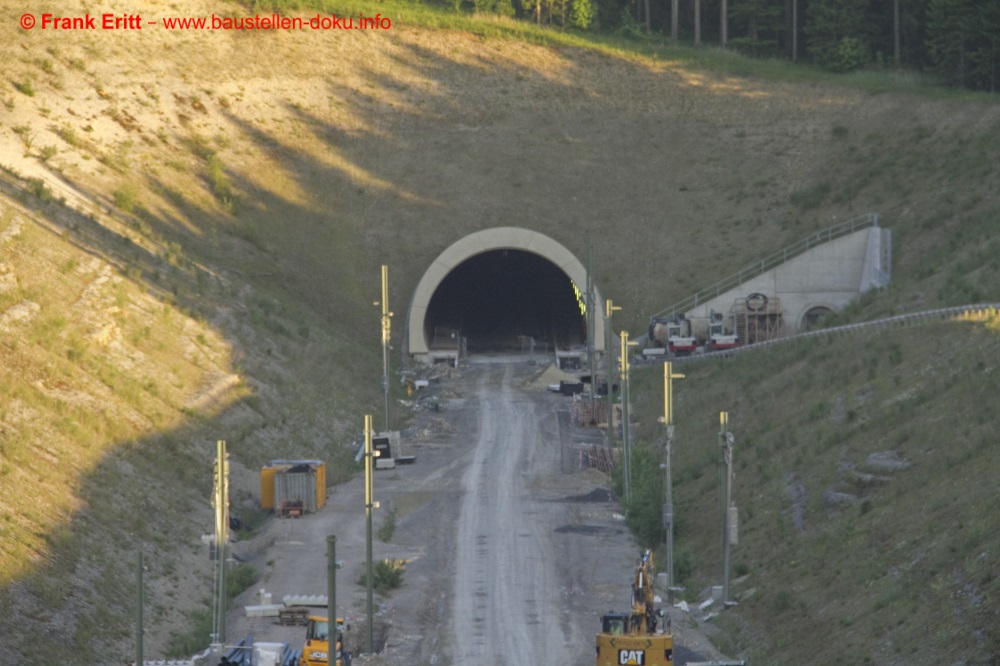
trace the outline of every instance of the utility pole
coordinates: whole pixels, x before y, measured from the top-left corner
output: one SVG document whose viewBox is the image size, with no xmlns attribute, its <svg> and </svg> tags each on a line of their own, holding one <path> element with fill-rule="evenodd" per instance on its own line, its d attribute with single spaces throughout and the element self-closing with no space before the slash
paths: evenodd
<svg viewBox="0 0 1000 666">
<path fill-rule="evenodd" d="M 605 360 L 607 379 L 607 402 L 608 406 L 607 421 L 607 435 L 609 444 L 614 441 L 613 412 L 613 390 L 612 353 L 612 313 L 622 308 L 613 305 L 612 299 L 606 299 L 605 338 L 606 347 L 605 356 Z"/>
<path fill-rule="evenodd" d="M 629 363 L 628 359 L 629 347 L 637 345 L 635 341 L 629 341 L 629 333 L 623 330 L 620 336 L 621 342 L 621 373 L 623 390 L 622 395 L 623 431 L 624 475 L 624 484 L 626 507 L 630 503 L 631 473 L 631 451 L 629 405 L 630 397 Z"/>
<path fill-rule="evenodd" d="M 144 606 L 143 555 L 141 549 L 137 555 L 137 565 L 136 624 L 136 666 L 142 666 L 144 663 L 144 622 L 143 618 Z"/>
<path fill-rule="evenodd" d="M 668 361 L 664 363 L 664 422 L 666 430 L 665 453 L 665 501 L 663 509 L 663 525 L 665 533 L 667 552 L 668 601 L 672 603 L 675 586 L 673 560 L 673 516 L 672 493 L 672 470 L 671 466 L 672 448 L 674 436 L 673 411 L 673 399 L 672 380 L 684 378 L 684 374 L 672 374 L 672 362 Z"/>
<path fill-rule="evenodd" d="M 336 535 L 327 535 L 327 557 L 328 561 L 327 574 L 328 620 L 328 641 L 330 645 L 329 653 L 335 653 L 335 647 L 338 635 L 336 593 Z"/>
<path fill-rule="evenodd" d="M 220 651 L 225 641 L 225 617 L 227 602 L 225 577 L 226 579 L 227 550 L 229 535 L 229 474 L 228 459 L 225 440 L 217 440 L 217 458 L 214 472 L 214 490 L 212 504 L 215 510 L 215 537 L 216 555 L 213 624 L 213 631 L 212 635 L 213 647 Z"/>
<path fill-rule="evenodd" d="M 373 459 L 377 454 L 372 451 L 372 415 L 365 415 L 365 500 L 366 522 L 366 553 L 367 573 L 366 577 L 367 599 L 367 655 L 373 654 L 373 570 L 372 547 L 372 510 L 378 504 L 373 501 Z"/>
<path fill-rule="evenodd" d="M 725 481 L 723 495 L 723 532 L 722 536 L 723 550 L 723 590 L 722 595 L 723 607 L 730 605 L 729 596 L 730 558 L 730 546 L 733 541 L 731 532 L 735 526 L 735 520 L 731 522 L 731 518 L 735 518 L 735 512 L 732 506 L 732 461 L 734 438 L 728 427 L 728 412 L 720 412 L 720 444 L 723 454 L 723 472 L 725 476 Z"/>
<path fill-rule="evenodd" d="M 389 311 L 388 294 L 388 265 L 381 265 L 381 305 L 382 311 L 381 322 L 383 357 L 383 368 L 382 385 L 385 402 L 385 413 L 384 430 L 387 434 L 390 430 L 389 409 L 390 396 L 389 383 L 389 350 L 391 335 L 391 318 L 393 313 Z"/>
<path fill-rule="evenodd" d="M 591 424 L 596 423 L 596 391 L 597 375 L 595 363 L 595 326 L 596 326 L 594 285 L 593 274 L 593 250 L 592 245 L 588 236 L 587 250 L 588 254 L 586 303 L 588 366 L 590 373 L 590 406 Z"/>
<path fill-rule="evenodd" d="M 671 39 L 674 44 L 676 44 L 678 37 L 678 20 L 679 8 L 678 6 L 679 0 L 671 0 Z"/>
</svg>

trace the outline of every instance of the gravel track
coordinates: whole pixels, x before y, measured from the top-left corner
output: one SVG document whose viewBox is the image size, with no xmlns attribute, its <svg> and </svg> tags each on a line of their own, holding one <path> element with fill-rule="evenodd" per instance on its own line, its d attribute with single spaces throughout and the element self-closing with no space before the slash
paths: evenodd
<svg viewBox="0 0 1000 666">
<path fill-rule="evenodd" d="M 346 562 L 338 574 L 338 606 L 353 625 L 346 641 L 358 664 L 385 666 L 439 665 L 518 666 L 524 664 L 593 665 L 593 641 L 601 613 L 628 606 L 632 571 L 639 551 L 621 520 L 621 508 L 609 495 L 606 476 L 594 470 L 577 470 L 575 450 L 587 436 L 568 425 L 569 399 L 529 385 L 539 368 L 517 357 L 480 357 L 438 386 L 457 397 L 442 401 L 443 412 L 418 414 L 404 436 L 407 455 L 417 455 L 416 464 L 375 472 L 375 498 L 397 512 L 397 528 L 388 543 L 374 542 L 374 557 L 407 560 L 404 586 L 377 601 L 377 655 L 361 657 L 366 611 L 364 588 L 356 584 L 364 566 L 363 482 L 359 477 L 333 489 L 323 510 L 300 519 L 271 520 L 254 540 L 236 548 L 265 574 L 263 580 L 240 598 L 229 622 L 231 641 L 252 632 L 257 639 L 301 643 L 303 631 L 300 627 L 278 627 L 268 618 L 242 618 L 242 605 L 257 603 L 254 592 L 265 586 L 279 603 L 283 594 L 325 594 L 325 534 L 337 534 L 337 556 Z M 710 658 L 719 658 L 700 634 L 687 628 L 685 642 Z M 698 655 L 679 648 L 677 664 Z M 674 613 L 676 629 L 685 621 Z"/>
</svg>

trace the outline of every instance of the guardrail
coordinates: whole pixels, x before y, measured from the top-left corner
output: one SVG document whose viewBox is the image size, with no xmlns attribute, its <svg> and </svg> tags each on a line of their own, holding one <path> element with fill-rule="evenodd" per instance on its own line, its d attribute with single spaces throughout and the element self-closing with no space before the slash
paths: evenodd
<svg viewBox="0 0 1000 666">
<path fill-rule="evenodd" d="M 794 342 L 809 338 L 852 333 L 866 330 L 913 325 L 942 320 L 975 321 L 998 316 L 1000 312 L 1000 303 L 986 303 L 942 308 L 894 316 L 871 321 L 820 329 L 737 347 L 732 349 L 701 353 L 672 359 L 674 363 L 690 362 L 710 358 L 723 357 L 782 344 Z"/>
<path fill-rule="evenodd" d="M 707 301 L 717 297 L 747 281 L 756 277 L 819 245 L 850 234 L 867 226 L 878 227 L 878 213 L 867 213 L 809 236 L 759 261 L 752 264 L 683 300 L 653 315 L 651 320 L 663 317 L 670 317 L 687 311 Z"/>
</svg>

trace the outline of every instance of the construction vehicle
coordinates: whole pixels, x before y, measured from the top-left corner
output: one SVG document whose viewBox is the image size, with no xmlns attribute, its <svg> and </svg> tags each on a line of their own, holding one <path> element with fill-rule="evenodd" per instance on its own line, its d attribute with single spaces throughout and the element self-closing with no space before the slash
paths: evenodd
<svg viewBox="0 0 1000 666">
<path fill-rule="evenodd" d="M 654 592 L 655 570 L 652 552 L 647 549 L 637 564 L 632 589 L 631 609 L 628 613 L 610 612 L 602 617 L 601 630 L 596 637 L 596 666 L 617 666 L 631 664 L 642 666 L 673 666 L 673 638 L 670 631 L 669 618 L 662 609 L 656 608 L 655 604 L 659 601 Z M 665 626 L 659 625 L 662 619 Z"/>
<path fill-rule="evenodd" d="M 682 315 L 678 315 L 670 318 L 654 320 L 650 325 L 649 332 L 649 339 L 665 347 L 671 355 L 678 356 L 687 355 L 695 351 L 697 347 L 696 340 L 691 331 L 691 322 Z"/>
<path fill-rule="evenodd" d="M 330 666 L 329 622 L 327 617 L 317 616 L 309 616 L 307 624 L 306 639 L 298 666 Z M 344 619 L 338 617 L 333 666 L 351 666 L 352 654 L 343 648 Z"/>
<path fill-rule="evenodd" d="M 724 318 L 723 314 L 713 310 L 710 312 L 709 325 L 709 338 L 706 346 L 709 351 L 723 350 L 735 348 L 740 344 L 737 335 L 731 333 L 727 333 L 724 327 Z"/>
</svg>

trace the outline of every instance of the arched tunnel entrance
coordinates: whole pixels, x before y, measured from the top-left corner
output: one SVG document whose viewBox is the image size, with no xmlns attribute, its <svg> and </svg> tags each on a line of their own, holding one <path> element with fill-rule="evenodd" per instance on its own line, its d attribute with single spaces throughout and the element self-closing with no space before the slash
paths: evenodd
<svg viewBox="0 0 1000 666">
<path fill-rule="evenodd" d="M 430 302 L 424 322 L 425 335 L 433 347 L 443 334 L 450 336 L 452 331 L 458 331 L 465 339 L 469 353 L 518 350 L 533 339 L 538 350 L 558 348 L 565 349 L 586 345 L 586 321 L 569 277 L 559 268 L 543 257 L 523 250 L 500 249 L 485 252 L 468 259 L 451 271 L 436 289 Z"/>
<path fill-rule="evenodd" d="M 465 341 L 465 349 L 472 353 L 526 349 L 534 338 L 535 350 L 563 351 L 585 348 L 587 340 L 586 289 L 586 270 L 571 252 L 550 237 L 524 229 L 506 227 L 481 231 L 462 238 L 444 251 L 429 267 L 416 288 L 407 316 L 407 352 L 415 358 L 427 361 L 453 357 Z M 604 346 L 604 322 L 601 296 L 595 286 L 595 347 L 599 352 Z"/>
</svg>

